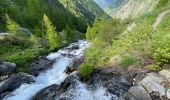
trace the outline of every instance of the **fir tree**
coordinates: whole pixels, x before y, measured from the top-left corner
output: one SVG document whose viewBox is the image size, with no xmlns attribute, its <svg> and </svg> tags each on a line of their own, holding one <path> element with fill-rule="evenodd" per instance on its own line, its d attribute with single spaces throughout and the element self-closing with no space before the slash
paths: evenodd
<svg viewBox="0 0 170 100">
<path fill-rule="evenodd" d="M 46 38 L 50 47 L 50 50 L 54 50 L 60 47 L 61 47 L 61 43 L 62 43 L 60 38 L 56 31 L 55 32 L 55 28 L 52 24 L 52 23 L 46 15 L 43 16 L 44 25 L 46 29 Z"/>
<path fill-rule="evenodd" d="M 9 32 L 14 33 L 12 34 L 17 35 L 19 32 L 19 25 L 15 22 L 6 14 L 6 26 Z"/>
</svg>

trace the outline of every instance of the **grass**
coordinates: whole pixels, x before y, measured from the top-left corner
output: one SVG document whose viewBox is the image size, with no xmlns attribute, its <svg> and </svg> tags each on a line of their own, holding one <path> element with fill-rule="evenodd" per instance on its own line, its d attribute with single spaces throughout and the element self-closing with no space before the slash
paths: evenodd
<svg viewBox="0 0 170 100">
<path fill-rule="evenodd" d="M 140 60 L 137 58 L 133 56 L 127 56 L 123 57 L 123 58 L 120 63 L 121 66 L 125 68 L 126 68 L 132 65 L 137 64 Z"/>
</svg>

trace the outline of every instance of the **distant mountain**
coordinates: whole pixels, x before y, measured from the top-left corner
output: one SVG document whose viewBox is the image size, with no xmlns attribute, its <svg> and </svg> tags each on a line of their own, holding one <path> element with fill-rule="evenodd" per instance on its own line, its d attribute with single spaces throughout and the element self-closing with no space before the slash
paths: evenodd
<svg viewBox="0 0 170 100">
<path fill-rule="evenodd" d="M 118 9 L 120 7 L 125 3 L 126 3 L 127 0 L 94 0 L 106 13 L 113 17 Z"/>
<path fill-rule="evenodd" d="M 158 4 L 156 3 L 160 0 L 94 0 L 106 13 L 113 17 L 115 17 L 122 18 L 122 19 L 126 18 L 130 16 L 136 16 L 146 11 L 152 10 L 155 4 Z"/>
<path fill-rule="evenodd" d="M 61 4 L 63 4 L 65 8 L 66 8 L 75 15 L 84 19 L 88 22 L 90 23 L 94 23 L 93 22 L 95 18 L 95 17 L 99 17 L 100 18 L 105 14 L 107 14 L 92 0 L 59 0 Z"/>
</svg>

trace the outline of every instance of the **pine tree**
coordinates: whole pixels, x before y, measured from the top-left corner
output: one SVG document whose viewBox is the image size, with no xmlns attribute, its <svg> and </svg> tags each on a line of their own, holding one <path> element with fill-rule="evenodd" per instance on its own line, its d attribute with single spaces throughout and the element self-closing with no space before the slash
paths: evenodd
<svg viewBox="0 0 170 100">
<path fill-rule="evenodd" d="M 86 34 L 86 39 L 91 40 L 92 39 L 91 32 L 91 28 L 88 24 L 88 26 Z"/>
<path fill-rule="evenodd" d="M 66 25 L 66 34 L 67 40 L 69 43 L 74 41 L 75 40 L 77 36 L 76 35 L 72 29 L 69 25 Z"/>
<path fill-rule="evenodd" d="M 97 19 L 97 16 L 95 20 L 92 28 L 89 26 L 88 26 L 86 34 L 86 38 L 89 40 L 91 40 L 95 38 L 96 38 L 97 34 L 98 34 L 99 28 L 100 23 L 98 17 Z"/>
<path fill-rule="evenodd" d="M 6 14 L 6 26 L 9 32 L 14 33 L 12 34 L 17 35 L 19 32 L 19 25 L 15 22 Z"/>
<path fill-rule="evenodd" d="M 46 29 L 46 38 L 50 47 L 50 50 L 54 50 L 60 47 L 61 47 L 62 42 L 61 41 L 60 37 L 59 36 L 55 30 L 55 28 L 52 24 L 52 23 L 46 15 L 43 16 L 44 25 Z"/>
</svg>

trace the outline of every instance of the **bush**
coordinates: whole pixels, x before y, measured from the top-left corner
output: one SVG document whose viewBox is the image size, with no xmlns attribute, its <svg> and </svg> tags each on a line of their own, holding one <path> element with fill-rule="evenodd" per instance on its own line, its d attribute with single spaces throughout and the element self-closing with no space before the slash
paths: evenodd
<svg viewBox="0 0 170 100">
<path fill-rule="evenodd" d="M 155 6 L 158 8 L 165 6 L 166 6 L 166 4 L 170 1 L 168 0 L 159 0 L 158 4 Z"/>
<path fill-rule="evenodd" d="M 139 59 L 135 58 L 137 57 L 131 56 L 127 56 L 123 57 L 123 58 L 120 63 L 120 65 L 127 68 L 128 67 L 137 63 L 138 61 L 139 63 Z"/>
<path fill-rule="evenodd" d="M 160 71 L 161 69 L 162 68 L 158 65 L 154 64 L 150 65 L 147 67 L 152 71 Z"/>
<path fill-rule="evenodd" d="M 85 78 L 89 78 L 93 72 L 94 71 L 94 67 L 90 65 L 86 64 L 82 64 L 80 67 L 80 75 Z"/>
</svg>

